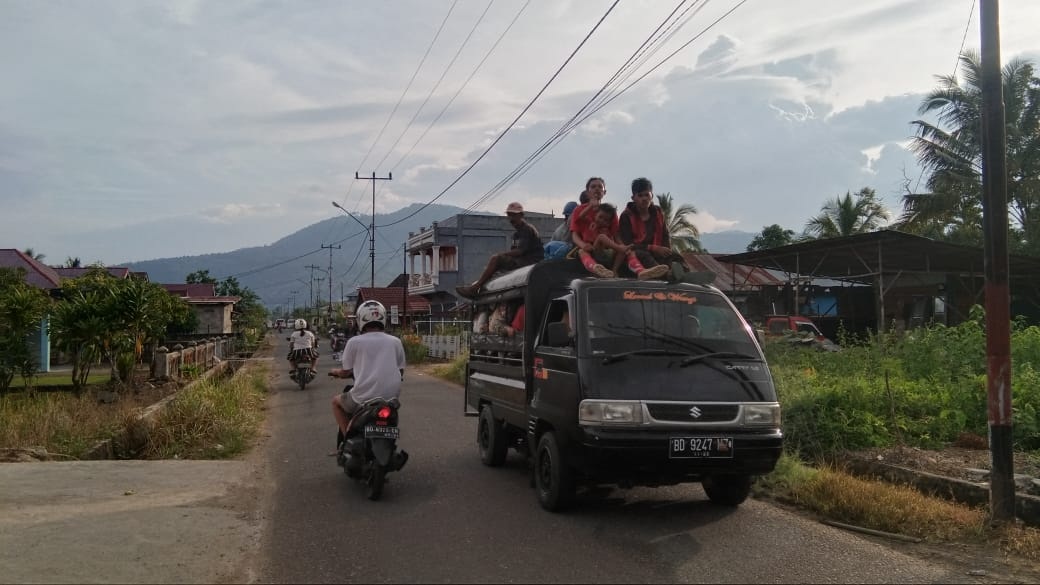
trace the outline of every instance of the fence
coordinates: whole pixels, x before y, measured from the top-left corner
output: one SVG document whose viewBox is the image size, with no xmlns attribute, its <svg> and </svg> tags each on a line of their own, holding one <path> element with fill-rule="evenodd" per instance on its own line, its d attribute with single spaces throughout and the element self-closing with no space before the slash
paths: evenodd
<svg viewBox="0 0 1040 585">
<path fill-rule="evenodd" d="M 469 331 L 472 327 L 472 323 L 470 320 L 444 319 L 438 320 L 424 320 L 411 322 L 414 330 L 417 335 L 456 335 L 463 332 Z"/>
<path fill-rule="evenodd" d="M 430 357 L 451 360 L 468 352 L 468 347 L 469 335 L 421 335 L 422 344 L 428 348 L 428 356 Z"/>
<path fill-rule="evenodd" d="M 221 361 L 234 357 L 234 338 L 227 337 L 198 341 L 192 341 L 184 345 L 178 344 L 169 349 L 164 346 L 156 348 L 153 354 L 151 375 L 156 378 L 177 379 L 181 378 L 186 372 L 193 371 L 195 375 L 199 375 L 213 367 Z"/>
</svg>

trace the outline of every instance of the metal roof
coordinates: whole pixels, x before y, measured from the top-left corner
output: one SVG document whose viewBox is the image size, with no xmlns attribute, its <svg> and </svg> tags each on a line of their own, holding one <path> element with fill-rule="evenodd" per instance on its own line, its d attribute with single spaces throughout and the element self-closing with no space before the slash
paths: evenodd
<svg viewBox="0 0 1040 585">
<path fill-rule="evenodd" d="M 725 254 L 706 254 L 686 253 L 682 256 L 693 271 L 708 271 L 716 274 L 716 278 L 712 285 L 727 293 L 741 291 L 745 291 L 763 286 L 780 286 L 786 282 L 767 271 L 755 266 L 719 261 Z"/>
<path fill-rule="evenodd" d="M 369 300 L 375 300 L 383 304 L 389 311 L 391 306 L 396 305 L 403 309 L 404 293 L 404 287 L 399 288 L 379 287 L 374 288 L 368 287 L 358 287 L 358 301 L 359 303 Z M 407 298 L 407 314 L 425 314 L 430 312 L 430 305 L 428 300 L 421 296 L 409 294 Z"/>
<path fill-rule="evenodd" d="M 25 277 L 28 284 L 43 289 L 53 289 L 60 288 L 61 278 L 54 269 L 36 260 L 16 249 L 0 249 L 0 267 L 16 268 L 23 268 L 27 271 Z"/>
<path fill-rule="evenodd" d="M 951 273 L 980 276 L 984 275 L 984 257 L 982 248 L 947 243 L 893 230 L 880 231 L 838 238 L 813 240 L 765 250 L 722 256 L 721 261 L 751 265 L 795 274 L 869 283 L 879 274 L 908 273 Z M 1034 279 L 1040 277 L 1040 258 L 1012 254 L 1009 258 L 1009 278 Z"/>
</svg>

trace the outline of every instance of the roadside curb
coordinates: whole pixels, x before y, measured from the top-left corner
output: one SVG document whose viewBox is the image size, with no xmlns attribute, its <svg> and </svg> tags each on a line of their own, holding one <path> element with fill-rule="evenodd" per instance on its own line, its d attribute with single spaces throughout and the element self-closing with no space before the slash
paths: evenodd
<svg viewBox="0 0 1040 585">
<path fill-rule="evenodd" d="M 875 461 L 851 460 L 843 463 L 844 469 L 853 475 L 878 479 L 895 484 L 908 485 L 924 493 L 940 497 L 971 506 L 982 506 L 990 504 L 989 482 L 976 483 L 942 476 Z M 1015 496 L 1015 516 L 1029 526 L 1040 526 L 1040 497 L 1017 492 Z"/>
</svg>

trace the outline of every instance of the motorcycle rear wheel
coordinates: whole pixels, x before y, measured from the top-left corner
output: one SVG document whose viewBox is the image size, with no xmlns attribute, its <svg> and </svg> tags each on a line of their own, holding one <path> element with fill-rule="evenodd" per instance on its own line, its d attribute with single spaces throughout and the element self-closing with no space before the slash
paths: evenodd
<svg viewBox="0 0 1040 585">
<path fill-rule="evenodd" d="M 366 479 L 365 486 L 365 495 L 369 500 L 376 501 L 381 497 L 385 481 L 386 468 L 380 465 L 373 465 L 372 469 Z"/>
</svg>

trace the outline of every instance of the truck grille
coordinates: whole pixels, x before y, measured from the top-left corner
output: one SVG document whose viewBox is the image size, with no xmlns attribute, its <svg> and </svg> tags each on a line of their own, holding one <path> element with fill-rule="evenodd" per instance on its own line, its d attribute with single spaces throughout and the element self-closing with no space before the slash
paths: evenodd
<svg viewBox="0 0 1040 585">
<path fill-rule="evenodd" d="M 685 403 L 647 403 L 647 407 L 651 416 L 655 419 L 661 421 L 686 422 L 727 422 L 736 420 L 740 409 L 739 404 L 707 404 Z"/>
</svg>

